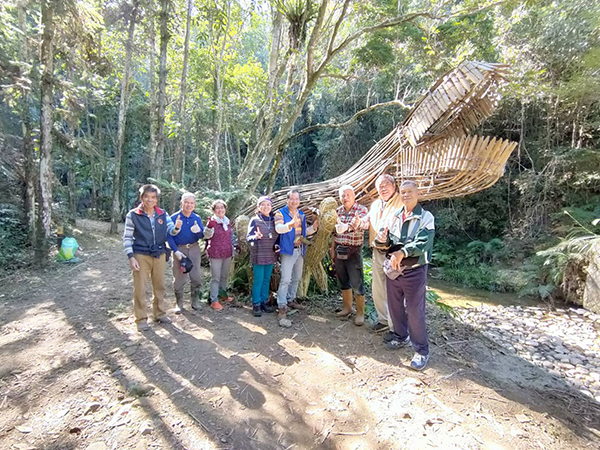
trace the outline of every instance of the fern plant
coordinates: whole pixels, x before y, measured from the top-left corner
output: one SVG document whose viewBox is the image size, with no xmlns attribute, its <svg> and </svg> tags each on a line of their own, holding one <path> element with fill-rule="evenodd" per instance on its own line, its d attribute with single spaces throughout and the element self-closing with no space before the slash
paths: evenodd
<svg viewBox="0 0 600 450">
<path fill-rule="evenodd" d="M 600 236 L 573 217 L 567 210 L 563 212 L 574 221 L 575 225 L 565 238 L 558 244 L 548 249 L 536 253 L 544 259 L 543 268 L 544 268 L 546 279 L 550 281 L 556 286 L 560 286 L 568 300 L 569 298 L 569 292 L 575 290 L 568 285 L 576 284 L 582 281 L 571 278 L 582 278 L 576 274 L 581 273 L 585 276 L 582 269 L 587 265 L 591 252 L 600 250 Z M 591 223 L 595 227 L 600 223 L 600 219 L 596 219 Z"/>
</svg>

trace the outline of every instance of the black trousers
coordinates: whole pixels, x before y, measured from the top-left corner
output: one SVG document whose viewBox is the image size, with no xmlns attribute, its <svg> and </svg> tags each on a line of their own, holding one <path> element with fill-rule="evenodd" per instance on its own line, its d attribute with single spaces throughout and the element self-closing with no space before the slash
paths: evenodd
<svg viewBox="0 0 600 450">
<path fill-rule="evenodd" d="M 408 271 L 394 280 L 386 277 L 386 282 L 389 311 L 395 333 L 403 339 L 409 336 L 415 352 L 424 355 L 429 355 L 428 337 L 425 318 L 426 284 L 427 278 L 427 265 L 425 265 Z"/>
<path fill-rule="evenodd" d="M 364 282 L 363 263 L 361 249 L 359 247 L 349 258 L 344 260 L 335 258 L 335 269 L 340 286 L 342 290 L 353 289 L 354 293 L 360 295 L 365 295 Z"/>
</svg>

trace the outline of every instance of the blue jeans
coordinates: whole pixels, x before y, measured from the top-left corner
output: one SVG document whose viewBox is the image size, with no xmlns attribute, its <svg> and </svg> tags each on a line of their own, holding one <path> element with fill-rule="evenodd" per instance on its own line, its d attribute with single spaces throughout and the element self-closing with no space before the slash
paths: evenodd
<svg viewBox="0 0 600 450">
<path fill-rule="evenodd" d="M 268 265 L 253 265 L 253 274 L 252 297 L 252 304 L 259 304 L 268 300 L 270 287 L 270 280 L 274 265 L 270 264 Z"/>
</svg>

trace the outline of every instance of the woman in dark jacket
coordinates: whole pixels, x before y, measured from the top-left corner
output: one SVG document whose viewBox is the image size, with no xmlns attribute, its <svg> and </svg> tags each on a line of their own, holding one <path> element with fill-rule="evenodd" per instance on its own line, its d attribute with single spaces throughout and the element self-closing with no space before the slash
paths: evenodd
<svg viewBox="0 0 600 450">
<path fill-rule="evenodd" d="M 279 236 L 275 230 L 274 216 L 272 214 L 272 202 L 269 197 L 263 196 L 257 200 L 257 214 L 250 220 L 246 238 L 249 243 L 251 248 L 250 259 L 253 269 L 252 299 L 254 316 L 259 317 L 265 312 L 274 312 L 273 308 L 267 305 L 269 294 L 270 281 L 274 265 L 277 259 L 277 254 L 279 250 Z"/>
</svg>

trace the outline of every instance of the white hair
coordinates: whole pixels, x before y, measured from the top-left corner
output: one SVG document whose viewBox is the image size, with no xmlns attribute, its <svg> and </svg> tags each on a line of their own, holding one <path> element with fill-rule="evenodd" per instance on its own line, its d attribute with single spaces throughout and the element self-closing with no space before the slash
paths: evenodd
<svg viewBox="0 0 600 450">
<path fill-rule="evenodd" d="M 351 185 L 345 184 L 346 185 L 342 185 L 339 189 L 339 194 L 340 198 L 342 196 L 344 192 L 349 190 L 353 192 L 354 193 L 355 191 L 353 187 Z"/>
<path fill-rule="evenodd" d="M 195 195 L 193 193 L 187 192 L 183 194 L 182 194 L 181 198 L 181 202 L 183 203 L 185 199 L 190 198 L 194 200 L 195 202 Z"/>
</svg>

